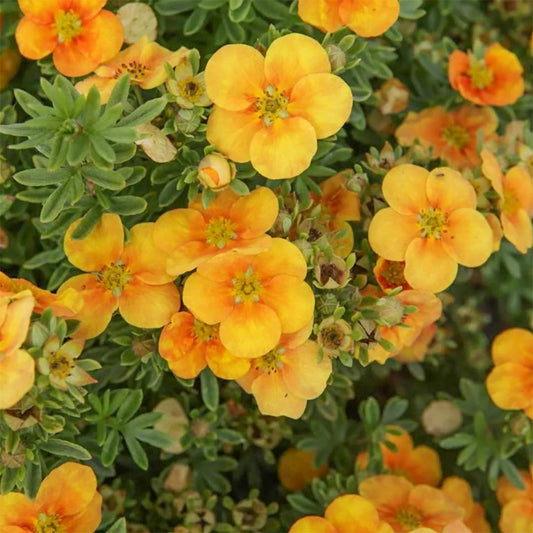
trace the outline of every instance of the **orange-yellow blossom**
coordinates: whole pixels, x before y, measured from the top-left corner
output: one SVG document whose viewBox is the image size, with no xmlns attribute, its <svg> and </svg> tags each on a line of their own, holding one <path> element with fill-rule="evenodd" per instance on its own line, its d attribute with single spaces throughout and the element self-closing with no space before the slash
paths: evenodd
<svg viewBox="0 0 533 533">
<path fill-rule="evenodd" d="M 97 491 L 97 479 L 92 469 L 88 466 L 71 462 L 67 462 L 51 471 L 40 484 L 35 500 L 31 500 L 21 493 L 12 492 L 0 497 L 0 531 L 8 533 L 94 533 L 101 522 L 101 515 L 102 497 Z"/>
<path fill-rule="evenodd" d="M 221 254 L 198 266 L 197 271 L 186 280 L 183 291 L 184 303 L 197 319 L 209 325 L 220 323 L 219 333 L 222 344 L 236 357 L 260 358 L 278 345 L 282 333 L 293 333 L 304 327 L 312 320 L 314 309 L 314 293 L 304 280 L 307 272 L 307 264 L 300 250 L 288 241 L 276 237 L 268 250 L 254 255 L 248 255 L 236 250 Z"/>
<path fill-rule="evenodd" d="M 399 16 L 400 6 L 398 0 L 298 0 L 298 15 L 307 23 L 320 29 L 325 32 L 335 32 L 345 25 L 361 37 L 373 37 L 381 35 L 395 23 Z"/>
<path fill-rule="evenodd" d="M 510 328 L 499 334 L 492 343 L 492 358 L 495 366 L 487 377 L 486 384 L 489 394 L 494 403 L 503 409 L 522 409 L 529 418 L 533 419 L 533 333 L 523 328 Z"/>
<path fill-rule="evenodd" d="M 382 187 L 385 199 L 390 206 L 377 212 L 370 223 L 369 232 L 369 241 L 374 251 L 386 259 L 396 261 L 405 261 L 404 277 L 414 289 L 435 292 L 440 292 L 452 284 L 457 274 L 458 264 L 470 267 L 481 266 L 492 253 L 493 236 L 490 226 L 483 215 L 476 210 L 476 193 L 471 184 L 456 171 L 448 168 L 437 168 L 429 172 L 424 168 L 409 164 L 403 164 L 393 168 L 384 178 Z"/>
<path fill-rule="evenodd" d="M 124 246 L 124 230 L 119 216 L 115 214 L 104 214 L 101 219 L 88 236 L 81 240 L 73 239 L 72 234 L 80 222 L 80 218 L 73 222 L 67 230 L 64 240 L 64 248 L 68 259 L 73 265 L 88 273 L 75 276 L 62 284 L 58 291 L 59 296 L 68 289 L 75 289 L 83 298 L 83 308 L 72 317 L 81 321 L 80 328 L 74 333 L 74 338 L 83 339 L 95 337 L 105 330 L 114 311 L 118 308 L 122 316 L 128 323 L 140 328 L 158 328 L 169 322 L 172 314 L 178 310 L 180 305 L 180 296 L 177 288 L 172 282 L 175 277 L 167 274 L 165 270 L 166 255 L 153 244 L 153 233 L 154 223 L 139 223 L 131 229 L 129 242 Z"/>
<path fill-rule="evenodd" d="M 208 62 L 205 71 L 206 92 L 215 104 L 208 121 L 207 140 L 233 161 L 241 163 L 251 161 L 252 166 L 260 173 L 269 179 L 282 179 L 295 177 L 307 169 L 317 150 L 317 140 L 331 136 L 339 130 L 349 117 L 353 101 L 350 88 L 341 78 L 331 73 L 331 66 L 326 52 L 318 42 L 304 35 L 294 33 L 277 38 L 270 46 L 264 56 L 256 49 L 248 45 L 234 44 L 224 46 L 214 53 Z"/>
<path fill-rule="evenodd" d="M 316 477 L 324 476 L 329 470 L 327 463 L 323 463 L 319 467 L 315 467 L 314 461 L 316 456 L 314 452 L 291 447 L 284 451 L 281 455 L 278 461 L 278 477 L 281 483 L 287 490 L 294 491 L 301 490 Z"/>
<path fill-rule="evenodd" d="M 177 276 L 195 268 L 211 258 L 229 250 L 236 249 L 244 253 L 257 253 L 268 249 L 271 244 L 271 237 L 265 234 L 274 224 L 279 210 L 277 198 L 273 192 L 266 187 L 259 187 L 246 196 L 239 196 L 230 189 L 220 192 L 207 208 L 203 207 L 200 196 L 191 202 L 188 208 L 180 208 L 169 211 L 160 216 L 154 227 L 154 244 L 168 255 L 166 266 L 168 273 Z"/>
<path fill-rule="evenodd" d="M 524 485 L 524 489 L 520 489 L 512 484 L 504 475 L 499 479 L 496 489 L 496 495 L 499 502 L 502 507 L 499 523 L 501 533 L 522 533 L 527 532 L 533 522 L 533 464 L 529 464 L 529 471 L 523 470 L 520 471 L 520 476 Z"/>
<path fill-rule="evenodd" d="M 518 251 L 524 254 L 533 246 L 533 230 L 531 218 L 533 214 L 533 185 L 532 178 L 525 169 L 519 166 L 513 166 L 504 175 L 496 157 L 488 149 L 483 149 L 481 153 L 482 163 L 482 171 L 489 181 L 499 197 L 500 220 L 504 236 L 516 247 Z"/>
<path fill-rule="evenodd" d="M 18 0 L 19 6 L 24 15 L 16 28 L 15 37 L 21 54 L 26 58 L 36 60 L 53 53 L 53 62 L 58 71 L 67 76 L 76 77 L 90 73 L 100 64 L 110 59 L 117 54 L 123 43 L 123 27 L 118 17 L 110 11 L 102 9 L 106 5 L 106 0 Z"/>
</svg>

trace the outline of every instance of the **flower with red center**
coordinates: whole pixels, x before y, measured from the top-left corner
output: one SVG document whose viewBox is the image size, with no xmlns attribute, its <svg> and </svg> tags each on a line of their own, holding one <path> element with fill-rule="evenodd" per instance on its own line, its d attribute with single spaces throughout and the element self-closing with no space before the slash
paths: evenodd
<svg viewBox="0 0 533 533">
<path fill-rule="evenodd" d="M 387 31 L 398 19 L 400 8 L 399 0 L 298 0 L 298 14 L 303 21 L 326 32 L 333 33 L 345 25 L 361 37 L 376 37 Z"/>
<path fill-rule="evenodd" d="M 139 41 L 120 52 L 107 58 L 105 63 L 101 65 L 95 70 L 95 74 L 76 84 L 76 89 L 82 94 L 87 94 L 93 85 L 100 93 L 102 105 L 107 102 L 111 93 L 119 78 L 123 74 L 128 73 L 132 83 L 137 85 L 146 90 L 154 88 L 164 83 L 169 78 L 164 63 L 174 66 L 189 54 L 189 50 L 183 47 L 174 52 L 165 48 L 143 36 Z"/>
<path fill-rule="evenodd" d="M 235 357 L 221 344 L 218 332 L 220 326 L 206 324 L 194 318 L 192 314 L 185 312 L 181 312 L 173 315 L 170 323 L 164 326 L 159 341 L 159 354 L 167 361 L 172 372 L 179 377 L 186 379 L 195 378 L 208 365 L 216 376 L 225 379 L 236 379 L 244 375 L 250 369 L 250 361 L 247 359 Z"/>
<path fill-rule="evenodd" d="M 492 343 L 492 358 L 495 366 L 486 379 L 487 390 L 493 402 L 502 409 L 522 409 L 529 418 L 533 419 L 533 333 L 523 328 L 510 328 L 499 334 Z"/>
<path fill-rule="evenodd" d="M 442 473 L 440 460 L 439 456 L 435 450 L 427 446 L 414 446 L 413 440 L 408 432 L 397 426 L 387 426 L 401 433 L 399 435 L 387 433 L 386 440 L 393 443 L 396 447 L 396 451 L 391 450 L 383 443 L 380 444 L 384 467 L 389 470 L 391 474 L 404 477 L 409 481 L 415 484 L 426 484 L 432 486 L 437 486 L 441 479 Z M 359 469 L 365 470 L 368 463 L 368 452 L 362 452 L 357 456 L 356 463 Z"/>
<path fill-rule="evenodd" d="M 518 251 L 524 254 L 533 246 L 533 229 L 530 217 L 533 212 L 533 185 L 531 177 L 526 170 L 519 166 L 514 166 L 508 170 L 504 176 L 501 168 L 494 154 L 486 149 L 482 149 L 481 153 L 483 173 L 491 183 L 499 198 L 500 219 L 504 236 L 516 247 Z"/>
<path fill-rule="evenodd" d="M 95 533 L 101 521 L 102 496 L 97 492 L 97 479 L 92 469 L 88 466 L 71 462 L 67 462 L 51 471 L 40 484 L 35 500 L 31 500 L 21 493 L 12 492 L 0 497 L 0 531 L 7 533 Z"/>
<path fill-rule="evenodd" d="M 476 167 L 480 161 L 477 151 L 477 136 L 479 132 L 483 132 L 485 142 L 495 137 L 495 133 L 498 125 L 498 118 L 493 109 L 488 107 L 480 108 L 469 105 L 463 105 L 462 107 L 449 111 L 440 106 L 425 109 L 418 113 L 410 112 L 404 121 L 397 129 L 395 134 L 399 143 L 404 146 L 412 146 L 416 139 L 424 148 L 431 148 L 433 158 L 440 158 L 445 160 L 451 165 L 459 169 Z"/>
<path fill-rule="evenodd" d="M 437 292 L 446 289 L 455 279 L 459 264 L 471 267 L 479 266 L 485 262 L 493 251 L 493 236 L 491 228 L 483 215 L 476 210 L 476 194 L 471 184 L 458 172 L 448 168 L 437 168 L 429 172 L 425 169 L 411 164 L 404 164 L 393 168 L 384 178 L 382 188 L 385 199 L 391 207 L 380 210 L 374 215 L 369 227 L 369 241 L 374 251 L 386 259 L 394 261 L 405 261 L 404 277 L 413 289 Z"/>
<path fill-rule="evenodd" d="M 78 339 L 92 338 L 102 333 L 110 322 L 113 312 L 118 308 L 122 316 L 128 323 L 141 328 L 158 328 L 169 322 L 172 315 L 180 308 L 180 296 L 177 288 L 172 282 L 176 277 L 167 274 L 165 270 L 166 255 L 153 244 L 153 223 L 138 224 L 131 229 L 129 242 L 124 246 L 124 230 L 119 216 L 115 214 L 105 214 L 87 237 L 79 240 L 72 238 L 72 234 L 80 222 L 80 218 L 72 223 L 65 234 L 64 247 L 67 257 L 72 264 L 88 273 L 75 276 L 62 284 L 58 291 L 59 295 L 71 288 L 76 290 L 83 298 L 83 308 L 71 318 L 82 321 L 80 326 L 73 336 Z"/>
<path fill-rule="evenodd" d="M 30 354 L 19 348 L 27 337 L 32 312 L 34 305 L 34 299 L 29 289 L 16 293 L 0 291 L 0 373 L 2 384 L 0 391 L 0 409 L 8 409 L 18 402 L 32 387 L 34 380 L 34 361 Z"/>
<path fill-rule="evenodd" d="M 403 290 L 412 289 L 405 279 L 404 274 L 405 263 L 402 261 L 390 261 L 378 256 L 373 272 L 377 282 L 382 290 L 387 293 L 401 286 Z"/>
<path fill-rule="evenodd" d="M 404 478 L 392 475 L 379 475 L 365 479 L 359 486 L 360 495 L 372 502 L 377 509 L 380 519 L 389 524 L 395 533 L 406 533 L 424 527 L 434 529 L 437 533 L 442 533 L 447 525 L 457 520 L 461 520 L 466 512 L 441 490 L 423 484 L 414 485 Z"/>
<path fill-rule="evenodd" d="M 528 531 L 533 521 L 533 464 L 529 464 L 529 471 L 523 470 L 520 471 L 520 476 L 524 485 L 524 489 L 518 488 L 504 476 L 499 479 L 496 488 L 496 495 L 499 502 L 502 507 L 499 523 L 501 533 L 524 533 Z"/>
<path fill-rule="evenodd" d="M 154 227 L 154 244 L 168 255 L 166 266 L 168 273 L 177 276 L 194 269 L 209 259 L 229 250 L 237 249 L 242 252 L 254 254 L 270 248 L 272 238 L 265 234 L 275 222 L 279 210 L 277 198 L 271 190 L 265 187 L 259 187 L 246 196 L 239 196 L 230 189 L 220 192 L 207 208 L 203 207 L 200 196 L 191 202 L 188 208 L 180 208 L 169 211 L 160 216 Z"/>
<path fill-rule="evenodd" d="M 123 27 L 117 16 L 110 11 L 102 9 L 107 0 L 48 0 L 44 1 L 26 0 L 18 0 L 18 4 L 24 15 L 16 28 L 15 37 L 21 54 L 26 58 L 36 60 L 53 53 L 54 64 L 58 71 L 67 76 L 82 76 L 92 71 L 100 64 L 110 59 L 117 54 L 123 44 Z"/>
<path fill-rule="evenodd" d="M 197 271 L 186 280 L 183 291 L 184 303 L 197 319 L 209 325 L 220 323 L 219 333 L 222 344 L 236 357 L 256 358 L 265 355 L 278 345 L 282 333 L 294 333 L 312 321 L 314 310 L 314 297 L 312 289 L 305 282 L 307 267 L 304 257 L 298 248 L 288 241 L 276 237 L 268 250 L 254 255 L 248 255 L 235 250 L 219 255 L 198 266 Z"/>
<path fill-rule="evenodd" d="M 318 42 L 304 35 L 293 33 L 278 38 L 272 43 L 264 56 L 256 49 L 248 45 L 234 44 L 224 46 L 214 53 L 208 62 L 205 71 L 206 92 L 215 104 L 208 121 L 206 139 L 229 158 L 240 163 L 251 161 L 252 166 L 260 173 L 269 179 L 282 179 L 295 177 L 307 169 L 317 150 L 317 140 L 331 136 L 339 130 L 349 117 L 353 101 L 350 88 L 341 78 L 331 73 L 331 66 L 326 52 Z"/>
<path fill-rule="evenodd" d="M 246 392 L 253 394 L 257 402 L 259 410 L 262 414 L 274 416 L 286 416 L 297 420 L 303 413 L 307 404 L 307 400 L 317 398 L 324 390 L 332 370 L 331 358 L 325 356 L 319 361 L 319 347 L 317 343 L 308 339 L 312 329 L 312 323 L 294 333 L 282 335 L 277 346 L 261 357 L 252 360 L 250 371 L 237 381 Z"/>
<path fill-rule="evenodd" d="M 456 50 L 450 55 L 448 70 L 448 75 L 451 86 L 456 90 L 467 100 L 476 104 L 483 105 L 502 106 L 515 103 L 523 94 L 524 90 L 523 68 L 516 55 L 504 48 L 500 44 L 496 43 L 487 48 L 483 59 L 478 58 L 473 54 Z"/>
</svg>

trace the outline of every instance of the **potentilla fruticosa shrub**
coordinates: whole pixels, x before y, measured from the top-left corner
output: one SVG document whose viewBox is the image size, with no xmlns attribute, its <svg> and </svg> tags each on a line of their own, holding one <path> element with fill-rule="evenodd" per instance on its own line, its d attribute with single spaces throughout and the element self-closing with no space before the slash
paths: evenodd
<svg viewBox="0 0 533 533">
<path fill-rule="evenodd" d="M 529 533 L 533 531 L 533 135 L 532 130 L 533 4 L 526 0 L 4 0 L 0 14 L 0 533 Z"/>
</svg>

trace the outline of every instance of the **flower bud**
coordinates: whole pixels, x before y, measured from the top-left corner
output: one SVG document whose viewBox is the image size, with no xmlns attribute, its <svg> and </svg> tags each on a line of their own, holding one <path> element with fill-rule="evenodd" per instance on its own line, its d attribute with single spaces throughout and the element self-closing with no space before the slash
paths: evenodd
<svg viewBox="0 0 533 533">
<path fill-rule="evenodd" d="M 215 152 L 206 156 L 200 161 L 198 169 L 198 178 L 204 187 L 217 191 L 224 189 L 235 179 L 236 173 L 236 169 L 235 164 L 227 159 L 221 154 Z"/>
<path fill-rule="evenodd" d="M 318 327 L 317 342 L 322 349 L 325 356 L 336 357 L 339 355 L 339 351 L 352 352 L 354 348 L 354 342 L 351 336 L 352 332 L 352 327 L 344 320 L 335 318 L 331 316 L 322 321 Z"/>
<path fill-rule="evenodd" d="M 343 69 L 346 63 L 346 55 L 344 51 L 340 47 L 333 44 L 331 44 L 326 47 L 326 51 L 331 65 L 332 72 L 337 72 Z"/>
<path fill-rule="evenodd" d="M 423 427 L 428 434 L 438 437 L 450 434 L 460 427 L 462 423 L 462 414 L 459 408 L 449 400 L 436 400 L 431 402 L 424 410 L 421 418 Z"/>
<path fill-rule="evenodd" d="M 384 115 L 399 113 L 407 108 L 409 97 L 409 91 L 406 85 L 396 78 L 391 78 L 382 84 L 379 90 L 375 93 L 378 100 L 377 108 Z"/>
</svg>

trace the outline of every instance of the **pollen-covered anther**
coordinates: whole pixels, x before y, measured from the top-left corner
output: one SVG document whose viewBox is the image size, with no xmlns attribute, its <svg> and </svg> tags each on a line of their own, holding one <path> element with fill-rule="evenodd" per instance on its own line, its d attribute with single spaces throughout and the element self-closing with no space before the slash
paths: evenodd
<svg viewBox="0 0 533 533">
<path fill-rule="evenodd" d="M 58 39 L 58 43 L 69 43 L 72 39 L 80 34 L 82 21 L 76 13 L 71 10 L 67 11 L 59 10 L 55 16 L 55 22 L 52 27 L 57 31 Z"/>
<path fill-rule="evenodd" d="M 225 247 L 228 241 L 236 239 L 237 235 L 235 231 L 234 225 L 229 219 L 222 217 L 212 218 L 209 222 L 206 229 L 206 242 L 210 245 L 221 249 Z"/>
<path fill-rule="evenodd" d="M 119 297 L 127 283 L 131 280 L 131 276 L 125 264 L 120 260 L 115 263 L 112 262 L 97 273 L 97 278 L 104 287 L 112 292 L 114 296 Z"/>
<path fill-rule="evenodd" d="M 56 515 L 52 515 L 41 513 L 35 526 L 35 533 L 64 533 L 65 531 L 61 525 L 59 519 Z"/>
<path fill-rule="evenodd" d="M 491 69 L 487 67 L 486 62 L 473 59 L 470 64 L 470 70 L 468 71 L 469 77 L 470 75 L 472 85 L 477 89 L 483 89 L 488 86 L 493 82 L 493 73 Z"/>
<path fill-rule="evenodd" d="M 254 105 L 265 126 L 271 126 L 276 118 L 280 118 L 284 119 L 289 117 L 287 109 L 288 99 L 285 95 L 284 91 L 280 91 L 270 85 L 265 88 L 263 97 L 257 98 Z"/>
<path fill-rule="evenodd" d="M 251 266 L 249 266 L 245 273 L 237 277 L 232 279 L 234 302 L 237 304 L 245 302 L 258 302 L 260 298 L 260 294 L 262 290 L 262 284 L 258 279 Z"/>
<path fill-rule="evenodd" d="M 421 236 L 426 238 L 428 237 L 436 239 L 441 239 L 442 235 L 447 232 L 447 215 L 440 209 L 430 206 L 429 208 L 421 210 L 417 217 L 417 221 L 421 232 Z"/>
</svg>

